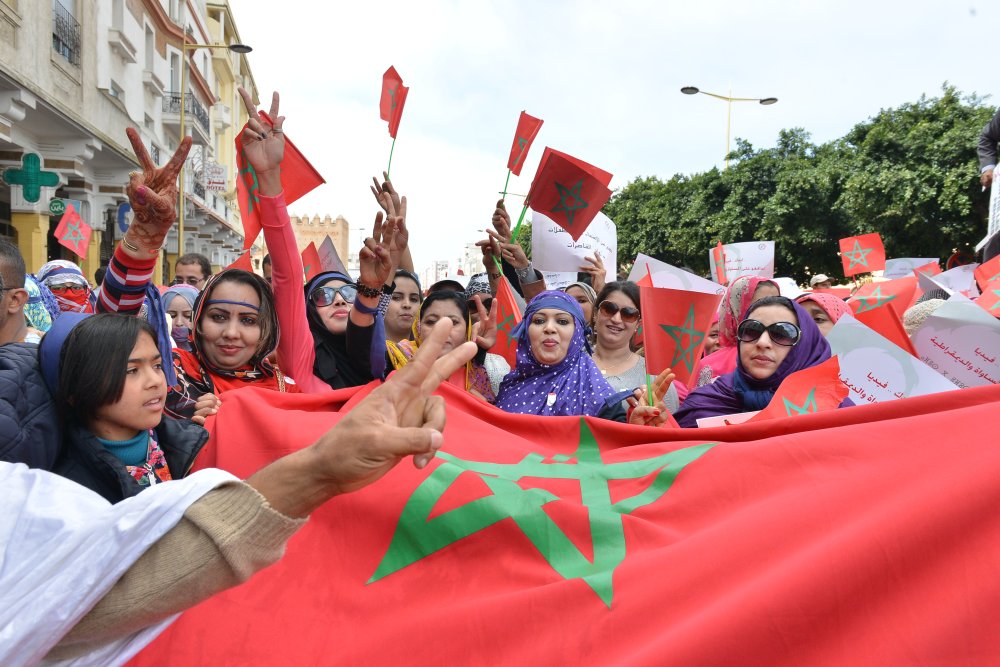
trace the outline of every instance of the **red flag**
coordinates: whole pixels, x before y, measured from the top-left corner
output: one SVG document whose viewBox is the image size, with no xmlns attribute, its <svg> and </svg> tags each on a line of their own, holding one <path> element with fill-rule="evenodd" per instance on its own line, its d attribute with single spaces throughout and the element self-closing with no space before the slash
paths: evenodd
<svg viewBox="0 0 1000 667">
<path fill-rule="evenodd" d="M 847 287 L 832 287 L 830 288 L 814 288 L 810 291 L 817 293 L 825 293 L 833 295 L 843 300 L 848 299 L 851 295 L 851 288 Z"/>
<path fill-rule="evenodd" d="M 672 369 L 678 382 L 687 384 L 696 363 L 702 356 L 706 336 L 721 300 L 720 295 L 663 288 L 641 287 L 641 307 L 644 326 L 644 338 L 649 338 L 649 345 L 645 345 L 647 374 L 656 375 L 668 367 Z"/>
<path fill-rule="evenodd" d="M 1000 278 L 991 282 L 984 287 L 981 295 L 974 301 L 979 305 L 996 317 L 1000 318 Z"/>
<path fill-rule="evenodd" d="M 568 155 L 546 147 L 526 200 L 526 205 L 550 218 L 566 230 L 577 241 L 611 196 L 608 186 L 613 175 Z"/>
<path fill-rule="evenodd" d="M 519 175 L 525 159 L 533 141 L 540 129 L 544 121 L 529 115 L 525 111 L 521 111 L 507 166 L 514 175 Z"/>
<path fill-rule="evenodd" d="M 984 291 L 990 283 L 1000 279 L 1000 255 L 997 255 L 977 267 L 973 273 L 980 289 Z"/>
<path fill-rule="evenodd" d="M 819 365 L 793 373 L 784 379 L 766 407 L 748 421 L 758 421 L 797 416 L 837 409 L 848 396 L 850 390 L 840 378 L 840 367 L 838 358 L 834 356 Z"/>
<path fill-rule="evenodd" d="M 726 285 L 729 281 L 726 275 L 724 247 L 720 240 L 715 248 L 712 249 L 710 256 L 711 269 L 714 281 L 722 285 Z"/>
<path fill-rule="evenodd" d="M 380 100 L 380 118 L 388 122 L 388 130 L 391 137 L 395 139 L 406 98 L 408 91 L 408 87 L 402 85 L 402 79 L 391 65 L 383 75 L 382 90 Z"/>
<path fill-rule="evenodd" d="M 182 614 L 133 664 L 144 665 L 298 665 L 547 664 L 807 665 L 989 663 L 1000 653 L 1000 618 L 990 612 L 1000 594 L 994 557 L 1000 549 L 1000 520 L 992 510 L 1000 501 L 1000 449 L 984 426 L 1000 419 L 1000 387 L 992 386 L 713 429 L 644 429 L 591 418 L 510 416 L 447 384 L 440 389 L 448 410 L 442 450 L 424 470 L 403 461 L 372 486 L 330 500 L 290 539 L 283 559 L 239 585 Z M 245 479 L 272 460 L 318 440 L 370 386 L 314 395 L 288 394 L 252 388 L 228 393 L 225 408 L 207 423 L 213 435 L 197 464 L 213 464 Z"/>
<path fill-rule="evenodd" d="M 638 323 L 636 331 L 633 336 L 632 344 L 635 349 L 644 348 L 643 320 L 641 318 Z M 637 286 L 650 288 L 654 287 L 653 280 L 650 267 L 648 262 L 646 262 L 646 269 L 647 273 L 636 281 Z"/>
<path fill-rule="evenodd" d="M 249 249 L 239 256 L 236 260 L 226 267 L 226 269 L 239 269 L 250 272 L 253 272 L 253 268 Z"/>
<path fill-rule="evenodd" d="M 942 271 L 939 263 L 935 261 L 921 266 L 914 269 L 914 275 L 918 275 L 922 273 L 932 276 L 942 273 Z"/>
<path fill-rule="evenodd" d="M 854 312 L 856 319 L 906 351 L 915 357 L 919 358 L 909 336 L 906 332 L 901 319 L 895 308 L 891 308 L 891 302 L 880 306 Z"/>
<path fill-rule="evenodd" d="M 861 235 L 840 239 L 839 244 L 845 276 L 851 276 L 862 273 L 867 273 L 878 270 L 884 270 L 886 257 L 884 247 L 880 235 L 876 233 Z"/>
<path fill-rule="evenodd" d="M 323 271 L 322 267 L 317 249 L 314 242 L 310 242 L 301 253 L 305 280 L 307 282 Z"/>
<path fill-rule="evenodd" d="M 243 131 L 237 134 L 235 143 L 238 172 L 237 184 L 237 196 L 245 235 L 244 248 L 249 249 L 256 240 L 262 228 L 260 224 L 258 182 L 254 168 L 246 161 L 242 143 Z M 284 156 L 281 165 L 281 181 L 285 202 L 288 206 L 326 181 L 295 146 L 286 134 Z M 271 120 L 264 111 L 259 113 L 266 126 L 271 126 Z"/>
<path fill-rule="evenodd" d="M 890 304 L 900 319 L 910 306 L 917 287 L 917 279 L 914 275 L 902 278 L 886 281 L 869 283 L 859 288 L 847 302 L 855 313 L 862 312 L 876 308 L 886 303 Z"/>
<path fill-rule="evenodd" d="M 512 369 L 516 366 L 516 359 L 517 339 L 512 336 L 512 332 L 522 319 L 522 315 L 517 303 L 512 289 L 506 277 L 501 275 L 495 298 L 498 304 L 497 313 L 497 337 L 496 342 L 490 352 L 504 357 Z"/>
<path fill-rule="evenodd" d="M 54 233 L 58 243 L 69 249 L 85 260 L 93 230 L 80 216 L 73 205 L 68 204 Z"/>
</svg>

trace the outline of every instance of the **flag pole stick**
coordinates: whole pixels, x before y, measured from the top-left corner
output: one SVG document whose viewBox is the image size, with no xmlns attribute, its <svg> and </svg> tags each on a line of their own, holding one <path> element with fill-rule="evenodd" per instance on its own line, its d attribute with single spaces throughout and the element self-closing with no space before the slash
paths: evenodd
<svg viewBox="0 0 1000 667">
<path fill-rule="evenodd" d="M 502 194 L 504 199 L 505 197 L 506 199 L 508 184 L 509 186 L 509 182 L 512 172 L 509 168 L 508 173 L 506 179 Z"/>
<path fill-rule="evenodd" d="M 393 141 L 391 146 L 389 160 L 386 172 L 387 178 L 391 172 L 391 163 L 396 139 L 397 138 L 393 137 Z"/>
<path fill-rule="evenodd" d="M 649 374 L 646 374 L 647 395 L 648 405 L 652 408 L 654 405 L 654 399 L 652 383 L 653 376 Z"/>
<path fill-rule="evenodd" d="M 529 207 L 527 201 L 524 206 L 514 229 L 512 235 L 512 240 L 516 242 L 520 228 L 521 228 L 524 218 Z"/>
</svg>

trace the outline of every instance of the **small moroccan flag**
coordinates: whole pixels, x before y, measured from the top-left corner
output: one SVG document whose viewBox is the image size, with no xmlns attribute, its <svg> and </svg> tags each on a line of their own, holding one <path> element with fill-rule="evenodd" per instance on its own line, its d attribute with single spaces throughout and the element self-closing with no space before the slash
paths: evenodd
<svg viewBox="0 0 1000 667">
<path fill-rule="evenodd" d="M 228 269 L 238 269 L 253 273 L 253 269 L 249 249 L 241 254 L 238 258 L 225 268 Z"/>
<path fill-rule="evenodd" d="M 880 235 L 876 233 L 867 234 L 840 239 L 839 244 L 845 277 L 885 269 L 886 255 Z"/>
<path fill-rule="evenodd" d="M 979 305 L 996 317 L 1000 318 L 1000 278 L 989 283 L 982 289 L 982 293 L 974 302 Z"/>
<path fill-rule="evenodd" d="M 402 86 L 402 79 L 391 65 L 383 75 L 382 88 L 380 100 L 380 118 L 388 122 L 388 130 L 391 137 L 395 139 L 409 87 Z"/>
<path fill-rule="evenodd" d="M 1000 255 L 997 255 L 977 267 L 974 272 L 975 278 L 981 291 L 985 291 L 988 285 L 993 282 L 1000 279 Z"/>
<path fill-rule="evenodd" d="M 713 248 L 710 254 L 710 261 L 713 280 L 719 284 L 724 285 L 728 284 L 728 279 L 726 275 L 724 247 L 720 240 L 715 248 Z"/>
<path fill-rule="evenodd" d="M 934 276 L 942 273 L 942 271 L 939 263 L 935 261 L 936 262 L 930 262 L 924 265 L 918 267 L 913 270 L 914 276 L 923 273 L 929 276 Z"/>
<path fill-rule="evenodd" d="M 526 206 L 550 218 L 566 230 L 574 240 L 578 240 L 611 196 L 608 186 L 613 175 L 569 155 L 546 147 L 526 200 Z"/>
<path fill-rule="evenodd" d="M 317 275 L 322 272 L 322 268 L 319 254 L 314 242 L 310 242 L 301 253 L 303 265 L 304 277 L 306 283 Z"/>
<path fill-rule="evenodd" d="M 60 244 L 69 249 L 85 260 L 93 230 L 80 216 L 73 205 L 68 204 L 55 231 L 55 236 Z"/>
<path fill-rule="evenodd" d="M 909 336 L 906 332 L 899 314 L 891 306 L 891 302 L 880 306 L 855 312 L 856 319 L 912 355 L 919 358 Z"/>
<path fill-rule="evenodd" d="M 821 364 L 795 372 L 784 379 L 766 407 L 748 421 L 753 422 L 808 414 L 837 409 L 849 393 L 849 389 L 839 377 L 840 369 L 838 357 L 834 356 Z"/>
<path fill-rule="evenodd" d="M 520 172 L 532 143 L 540 129 L 544 121 L 529 115 L 523 110 L 520 115 L 507 166 L 514 175 L 520 175 Z"/>
<path fill-rule="evenodd" d="M 665 288 L 641 287 L 641 306 L 646 355 L 647 373 L 655 376 L 667 368 L 671 368 L 676 376 L 676 381 L 687 384 L 704 349 L 705 339 L 721 300 L 720 295 Z"/>
<path fill-rule="evenodd" d="M 240 131 L 235 140 L 238 175 L 236 187 L 238 202 L 245 235 L 244 242 L 244 249 L 249 249 L 256 240 L 261 230 L 259 185 L 255 169 L 246 161 L 242 140 L 244 132 Z M 281 182 L 285 202 L 288 206 L 326 181 L 295 146 L 286 134 L 284 156 L 281 165 Z M 259 112 L 266 127 L 273 123 L 266 113 Z"/>
<path fill-rule="evenodd" d="M 512 369 L 516 364 L 516 357 L 517 339 L 512 335 L 513 331 L 522 320 L 522 316 L 509 281 L 505 276 L 501 275 L 495 298 L 498 304 L 497 311 L 497 337 L 496 342 L 490 352 L 504 357 Z"/>
<path fill-rule="evenodd" d="M 914 275 L 902 278 L 880 282 L 874 282 L 861 286 L 847 302 L 855 313 L 862 313 L 888 303 L 892 306 L 898 317 L 902 318 L 906 310 L 911 305 L 917 286 L 917 279 Z"/>
</svg>

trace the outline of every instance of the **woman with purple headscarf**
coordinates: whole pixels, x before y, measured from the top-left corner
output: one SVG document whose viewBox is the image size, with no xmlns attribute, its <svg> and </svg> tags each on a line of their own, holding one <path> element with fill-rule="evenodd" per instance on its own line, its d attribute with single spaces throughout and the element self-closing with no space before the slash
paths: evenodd
<svg viewBox="0 0 1000 667">
<path fill-rule="evenodd" d="M 636 424 L 659 425 L 666 420 L 668 412 L 662 403 L 655 407 L 640 405 L 632 409 L 627 416 L 621 401 L 632 392 L 615 392 L 587 352 L 584 334 L 586 328 L 581 307 L 575 299 L 560 291 L 549 290 L 540 293 L 528 304 L 522 321 L 513 333 L 518 342 L 516 367 L 502 381 L 496 405 L 507 412 L 551 416 L 593 416 Z"/>
<path fill-rule="evenodd" d="M 721 376 L 713 383 L 693 390 L 685 400 L 681 409 L 673 415 L 681 427 L 695 427 L 697 419 L 760 410 L 767 406 L 782 381 L 794 372 L 815 366 L 830 358 L 830 346 L 809 313 L 800 305 L 785 297 L 768 296 L 753 303 L 735 332 L 738 350 L 736 371 Z M 840 407 L 854 405 L 848 399 Z"/>
</svg>

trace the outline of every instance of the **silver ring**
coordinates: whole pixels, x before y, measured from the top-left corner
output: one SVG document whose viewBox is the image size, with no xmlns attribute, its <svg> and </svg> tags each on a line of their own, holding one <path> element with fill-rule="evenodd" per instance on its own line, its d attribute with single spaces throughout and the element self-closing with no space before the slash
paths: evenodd
<svg viewBox="0 0 1000 667">
<path fill-rule="evenodd" d="M 275 134 L 282 134 L 283 132 L 284 131 L 280 128 L 272 128 L 272 132 Z"/>
</svg>

